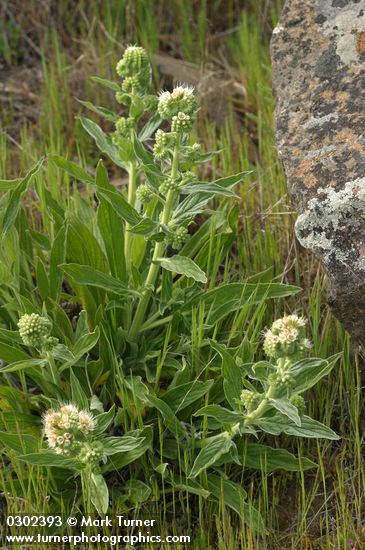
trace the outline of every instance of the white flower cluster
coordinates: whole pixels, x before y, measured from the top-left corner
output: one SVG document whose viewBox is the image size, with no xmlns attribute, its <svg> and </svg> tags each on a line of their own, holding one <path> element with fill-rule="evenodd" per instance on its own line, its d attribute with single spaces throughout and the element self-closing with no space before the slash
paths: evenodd
<svg viewBox="0 0 365 550">
<path fill-rule="evenodd" d="M 95 421 L 92 414 L 82 410 L 80 411 L 74 404 L 63 404 L 58 411 L 52 409 L 46 412 L 43 419 L 45 437 L 49 446 L 55 453 L 63 455 L 70 455 L 74 452 L 79 449 L 81 443 L 85 440 L 85 436 L 89 435 L 95 427 Z"/>
<path fill-rule="evenodd" d="M 298 355 L 311 347 L 311 343 L 305 336 L 305 329 L 306 321 L 303 317 L 299 317 L 296 315 L 288 315 L 275 321 L 270 329 L 266 331 L 263 348 L 267 356 L 275 358 L 288 357 Z"/>
<path fill-rule="evenodd" d="M 197 101 L 192 87 L 180 85 L 174 88 L 172 92 L 166 91 L 161 92 L 159 96 L 158 107 L 158 112 L 163 119 L 171 120 L 176 117 L 175 121 L 180 120 L 183 127 L 186 122 L 186 117 L 190 117 L 188 118 L 190 128 L 193 121 L 193 118 L 197 110 Z"/>
</svg>

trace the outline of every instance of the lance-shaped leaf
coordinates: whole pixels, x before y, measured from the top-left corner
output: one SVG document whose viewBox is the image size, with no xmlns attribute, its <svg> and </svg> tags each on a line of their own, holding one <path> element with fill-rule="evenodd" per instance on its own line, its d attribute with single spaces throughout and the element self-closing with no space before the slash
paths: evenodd
<svg viewBox="0 0 365 550">
<path fill-rule="evenodd" d="M 130 288 L 122 283 L 114 277 L 106 273 L 104 273 L 88 265 L 81 265 L 74 263 L 67 264 L 61 264 L 59 267 L 73 280 L 78 284 L 89 286 L 94 286 L 105 290 L 112 293 L 124 296 L 140 296 L 140 293 Z"/>
<path fill-rule="evenodd" d="M 160 258 L 156 260 L 163 268 L 169 271 L 183 275 L 193 279 L 199 282 L 206 283 L 207 279 L 206 275 L 196 263 L 190 258 L 178 255 L 176 255 L 169 258 Z"/>
<path fill-rule="evenodd" d="M 224 432 L 218 436 L 208 442 L 201 450 L 195 460 L 192 468 L 190 473 L 188 477 L 193 479 L 198 476 L 201 472 L 205 470 L 214 464 L 223 454 L 228 453 L 233 443 L 228 433 Z"/>
<path fill-rule="evenodd" d="M 26 192 L 33 179 L 38 173 L 43 165 L 44 159 L 40 159 L 37 163 L 26 175 L 10 192 L 6 208 L 4 213 L 2 227 L 3 236 L 7 233 L 14 223 L 21 206 L 21 200 L 23 196 Z"/>
<path fill-rule="evenodd" d="M 100 150 L 108 156 L 116 165 L 126 169 L 126 163 L 121 159 L 120 152 L 118 147 L 112 143 L 111 138 L 105 134 L 98 124 L 91 120 L 84 117 L 79 117 L 81 123 L 83 127 L 90 136 L 95 140 L 96 144 Z"/>
</svg>

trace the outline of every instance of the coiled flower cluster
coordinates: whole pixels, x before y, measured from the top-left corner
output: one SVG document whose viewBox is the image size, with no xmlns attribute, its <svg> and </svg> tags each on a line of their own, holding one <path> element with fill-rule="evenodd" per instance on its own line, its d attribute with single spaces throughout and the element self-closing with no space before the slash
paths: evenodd
<svg viewBox="0 0 365 550">
<path fill-rule="evenodd" d="M 143 92 L 149 85 L 151 77 L 151 67 L 148 55 L 144 48 L 137 46 L 130 46 L 126 48 L 123 56 L 117 64 L 116 69 L 117 74 L 124 79 L 122 85 L 123 92 Z"/>
<path fill-rule="evenodd" d="M 75 456 L 87 439 L 95 427 L 95 421 L 93 415 L 87 411 L 79 410 L 74 404 L 63 404 L 58 411 L 52 409 L 46 412 L 43 419 L 44 431 L 48 446 L 57 454 L 68 456 Z"/>
<path fill-rule="evenodd" d="M 103 445 L 101 441 L 95 441 L 90 443 L 84 443 L 81 447 L 80 451 L 77 456 L 78 461 L 86 465 L 93 465 L 97 464 L 104 459 L 105 453 L 104 455 L 104 450 Z"/>
<path fill-rule="evenodd" d="M 169 158 L 170 154 L 170 150 L 174 147 L 176 139 L 175 135 L 164 131 L 158 128 L 155 135 L 155 143 L 153 149 L 153 153 L 156 160 L 165 160 Z"/>
<path fill-rule="evenodd" d="M 138 188 L 136 192 L 136 198 L 142 203 L 146 204 L 150 202 L 153 197 L 153 191 L 151 187 L 147 184 L 141 184 Z"/>
<path fill-rule="evenodd" d="M 240 395 L 240 399 L 245 408 L 247 412 L 250 412 L 256 408 L 262 400 L 263 396 L 259 393 L 251 390 L 243 389 Z"/>
<path fill-rule="evenodd" d="M 178 179 L 174 179 L 170 177 L 168 177 L 163 181 L 159 187 L 159 190 L 162 195 L 166 195 L 170 191 L 178 191 L 180 187 L 180 182 Z"/>
<path fill-rule="evenodd" d="M 132 117 L 124 118 L 126 117 L 120 117 L 116 123 L 115 125 L 116 131 L 113 137 L 113 141 L 119 137 L 130 137 L 130 132 L 134 127 L 135 123 L 135 119 Z"/>
<path fill-rule="evenodd" d="M 183 112 L 179 112 L 178 114 L 172 117 L 172 119 L 171 128 L 172 132 L 180 133 L 184 132 L 188 133 L 192 129 L 194 122 L 194 118 L 188 114 L 187 114 Z"/>
<path fill-rule="evenodd" d="M 304 318 L 296 315 L 288 315 L 275 321 L 270 329 L 265 334 L 264 344 L 263 345 L 266 355 L 275 359 L 290 357 L 300 356 L 303 352 L 311 347 L 311 343 L 305 336 L 305 326 L 306 322 Z"/>
<path fill-rule="evenodd" d="M 21 317 L 18 322 L 19 334 L 25 345 L 35 347 L 39 349 L 46 349 L 54 346 L 58 341 L 57 339 L 50 336 L 50 333 L 52 328 L 52 324 L 50 320 L 35 313 L 30 314 L 26 314 Z"/>
<path fill-rule="evenodd" d="M 188 229 L 183 226 L 175 226 L 173 221 L 168 223 L 168 228 L 170 229 L 170 233 L 165 239 L 166 244 L 171 244 L 172 248 L 176 250 L 179 250 L 186 240 L 188 235 Z"/>
<path fill-rule="evenodd" d="M 177 117 L 173 123 L 176 128 L 182 126 L 187 125 L 188 120 L 190 129 L 195 119 L 195 114 L 197 110 L 197 102 L 193 88 L 186 86 L 176 86 L 172 92 L 164 91 L 160 94 L 158 104 L 158 111 L 162 119 L 173 120 L 174 117 Z M 177 131 L 176 129 L 172 131 Z"/>
<path fill-rule="evenodd" d="M 275 387 L 279 387 L 290 388 L 295 383 L 294 379 L 286 369 L 281 367 L 278 367 L 277 371 L 274 373 L 270 375 L 269 380 L 270 384 Z"/>
</svg>

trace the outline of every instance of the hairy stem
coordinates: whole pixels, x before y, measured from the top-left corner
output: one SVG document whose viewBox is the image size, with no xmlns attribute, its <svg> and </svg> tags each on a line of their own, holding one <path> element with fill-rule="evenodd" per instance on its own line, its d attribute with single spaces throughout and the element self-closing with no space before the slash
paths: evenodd
<svg viewBox="0 0 365 550">
<path fill-rule="evenodd" d="M 136 166 L 135 161 L 131 161 L 129 171 L 128 197 L 128 202 L 133 208 L 135 204 L 136 194 Z M 131 225 L 126 221 L 125 230 L 125 241 L 124 245 L 125 249 L 125 258 L 127 269 L 130 267 L 131 255 L 133 235 L 130 231 Z"/>
<path fill-rule="evenodd" d="M 245 419 L 244 424 L 247 425 L 254 423 L 258 418 L 260 418 L 267 409 L 269 406 L 269 400 L 274 397 L 275 393 L 275 388 L 274 386 L 270 386 L 267 391 L 264 398 L 263 399 L 257 408 L 247 415 L 246 415 Z"/>
<path fill-rule="evenodd" d="M 165 244 L 163 241 L 155 244 L 155 246 L 148 274 L 145 283 L 145 289 L 139 303 L 130 329 L 129 336 L 129 341 L 135 341 L 137 335 L 144 318 L 145 313 L 149 303 L 152 291 L 150 288 L 154 286 L 160 267 L 156 261 L 158 259 L 163 255 L 165 248 Z M 166 197 L 166 201 L 162 212 L 161 223 L 167 225 L 170 220 L 173 206 L 176 195 L 176 190 L 169 190 Z M 172 180 L 176 180 L 178 173 L 180 146 L 180 140 L 178 134 L 174 151 L 171 172 L 171 176 Z"/>
</svg>

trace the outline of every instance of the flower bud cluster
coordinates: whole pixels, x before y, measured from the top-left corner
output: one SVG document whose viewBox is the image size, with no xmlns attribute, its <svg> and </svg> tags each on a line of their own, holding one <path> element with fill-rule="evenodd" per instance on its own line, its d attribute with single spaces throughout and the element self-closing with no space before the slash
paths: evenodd
<svg viewBox="0 0 365 550">
<path fill-rule="evenodd" d="M 154 157 L 158 160 L 164 160 L 168 159 L 170 155 L 170 150 L 175 146 L 176 137 L 174 134 L 168 133 L 158 128 L 155 135 L 155 142 L 153 150 Z"/>
<path fill-rule="evenodd" d="M 121 60 L 117 63 L 116 70 L 117 74 L 124 79 L 122 86 L 122 90 L 125 92 L 142 92 L 149 86 L 151 75 L 151 67 L 148 55 L 144 48 L 136 46 L 128 46 L 126 49 Z"/>
<path fill-rule="evenodd" d="M 130 135 L 130 131 L 134 128 L 135 122 L 135 121 L 134 117 L 130 117 L 126 118 L 124 117 L 120 117 L 116 123 L 115 125 L 116 131 L 117 136 L 125 137 L 129 137 Z"/>
<path fill-rule="evenodd" d="M 181 133 L 186 132 L 186 133 L 190 132 L 193 126 L 194 122 L 194 118 L 187 114 L 183 112 L 179 112 L 178 114 L 173 116 L 172 119 L 171 128 L 172 132 Z"/>
<path fill-rule="evenodd" d="M 63 404 L 58 411 L 52 409 L 46 412 L 43 419 L 44 429 L 45 436 L 49 447 L 57 454 L 68 456 L 72 455 L 79 450 L 80 444 L 85 441 L 85 437 L 89 435 L 95 427 L 95 420 L 91 414 L 85 411 L 79 410 L 74 404 Z"/>
<path fill-rule="evenodd" d="M 169 191 L 178 191 L 180 187 L 180 182 L 178 179 L 174 179 L 174 178 L 169 177 L 164 180 L 163 181 L 159 187 L 159 190 L 162 195 L 166 196 Z"/>
<path fill-rule="evenodd" d="M 259 405 L 262 400 L 262 396 L 260 393 L 250 390 L 245 389 L 241 391 L 240 397 L 241 401 L 245 408 L 247 412 L 250 412 L 255 409 Z"/>
<path fill-rule="evenodd" d="M 300 395 L 293 395 L 290 400 L 293 405 L 298 409 L 299 415 L 301 415 L 304 413 L 305 409 L 305 402 L 304 398 Z"/>
<path fill-rule="evenodd" d="M 180 249 L 181 247 L 187 239 L 188 233 L 188 229 L 183 226 L 179 226 L 175 227 L 174 222 L 169 222 L 168 226 L 170 231 L 170 233 L 165 239 L 166 244 L 171 244 L 172 248 L 176 250 Z"/>
<path fill-rule="evenodd" d="M 270 375 L 269 377 L 269 381 L 270 385 L 271 385 L 278 388 L 288 388 L 292 387 L 295 383 L 295 382 L 294 378 L 290 375 L 288 371 L 283 368 L 279 367 L 276 372 Z"/>
<path fill-rule="evenodd" d="M 194 172 L 190 171 L 186 171 L 186 172 L 182 174 L 181 182 L 180 186 L 183 187 L 188 184 L 193 183 L 198 181 L 198 177 L 197 176 Z"/>
<path fill-rule="evenodd" d="M 173 89 L 173 92 L 165 91 L 160 94 L 158 104 L 158 111 L 162 119 L 173 120 L 173 117 L 178 117 L 182 125 L 183 123 L 184 118 L 181 118 L 182 115 L 186 115 L 193 119 L 197 110 L 197 101 L 192 88 L 185 86 L 178 86 Z M 190 121 L 190 128 L 193 121 Z"/>
<path fill-rule="evenodd" d="M 305 319 L 296 315 L 289 315 L 275 321 L 272 326 L 271 329 L 266 331 L 263 347 L 267 356 L 277 359 L 284 357 L 291 357 L 298 356 L 307 349 L 311 347 L 310 341 L 305 336 Z"/>
<path fill-rule="evenodd" d="M 35 313 L 30 314 L 25 314 L 20 318 L 18 323 L 19 333 L 25 345 L 43 349 L 51 349 L 58 341 L 57 339 L 49 336 L 52 328 L 52 324 L 50 320 Z"/>
<path fill-rule="evenodd" d="M 105 458 L 105 455 L 102 442 L 100 441 L 96 441 L 92 442 L 86 442 L 81 445 L 80 450 L 77 456 L 77 460 L 83 464 L 95 466 Z"/>
<path fill-rule="evenodd" d="M 153 191 L 151 187 L 147 184 L 141 184 L 138 188 L 136 192 L 136 198 L 142 203 L 148 204 L 152 199 L 153 197 Z"/>
</svg>

